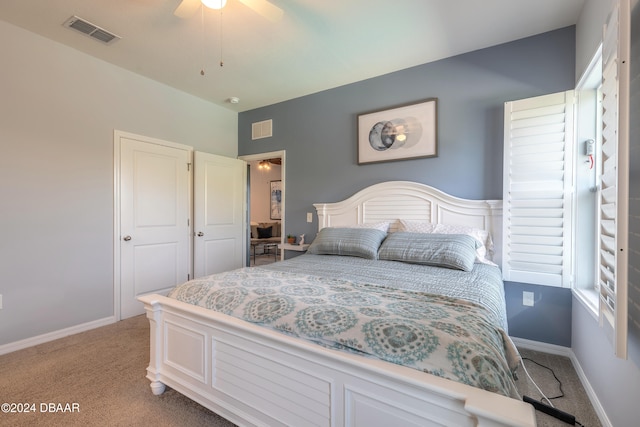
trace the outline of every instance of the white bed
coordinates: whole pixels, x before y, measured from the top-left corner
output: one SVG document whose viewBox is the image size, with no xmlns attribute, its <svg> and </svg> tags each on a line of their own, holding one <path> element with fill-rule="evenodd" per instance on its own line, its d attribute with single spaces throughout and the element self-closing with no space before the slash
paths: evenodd
<svg viewBox="0 0 640 427">
<path fill-rule="evenodd" d="M 168 386 L 235 423 L 244 426 L 420 426 L 431 425 L 454 426 L 535 426 L 535 414 L 532 406 L 518 400 L 391 363 L 330 349 L 220 313 L 156 294 L 142 297 L 151 326 L 150 362 L 147 372 L 153 393 L 161 394 Z M 411 182 L 393 181 L 371 186 L 339 203 L 316 204 L 320 228 L 350 226 L 402 219 L 444 224 L 471 226 L 491 233 L 494 244 L 494 262 L 499 262 L 501 240 L 502 202 L 497 200 L 465 200 L 453 197 L 425 185 Z"/>
</svg>

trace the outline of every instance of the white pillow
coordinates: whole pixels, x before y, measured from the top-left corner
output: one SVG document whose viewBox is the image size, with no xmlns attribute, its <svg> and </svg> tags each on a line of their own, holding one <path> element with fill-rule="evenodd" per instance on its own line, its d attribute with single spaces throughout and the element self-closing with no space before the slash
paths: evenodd
<svg viewBox="0 0 640 427">
<path fill-rule="evenodd" d="M 388 233 L 388 232 L 390 225 L 390 221 L 381 221 L 383 222 L 358 224 L 351 226 L 344 226 L 346 227 L 339 226 L 333 227 L 336 228 L 360 228 L 375 229 L 380 230 L 386 233 Z"/>
<path fill-rule="evenodd" d="M 403 232 L 426 233 L 432 233 L 436 225 L 429 222 L 424 221 L 408 220 L 404 220 L 400 219 L 399 224 L 398 231 Z"/>
</svg>

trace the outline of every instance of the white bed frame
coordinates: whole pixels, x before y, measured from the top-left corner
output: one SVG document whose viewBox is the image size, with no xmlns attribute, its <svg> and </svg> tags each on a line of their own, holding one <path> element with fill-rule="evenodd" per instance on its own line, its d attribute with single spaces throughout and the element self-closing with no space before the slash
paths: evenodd
<svg viewBox="0 0 640 427">
<path fill-rule="evenodd" d="M 535 426 L 535 413 L 531 405 L 500 395 L 393 364 L 327 349 L 241 320 L 153 293 L 139 298 L 145 305 L 151 328 L 150 363 L 146 373 L 154 394 L 161 394 L 167 385 L 240 426 L 309 426 L 358 427 L 421 426 Z M 319 219 L 319 227 L 352 225 L 387 220 L 406 219 L 474 226 L 491 232 L 498 256 L 501 243 L 502 202 L 498 200 L 465 200 L 453 197 L 425 185 L 411 182 L 395 181 L 372 185 L 340 203 L 315 204 Z"/>
</svg>

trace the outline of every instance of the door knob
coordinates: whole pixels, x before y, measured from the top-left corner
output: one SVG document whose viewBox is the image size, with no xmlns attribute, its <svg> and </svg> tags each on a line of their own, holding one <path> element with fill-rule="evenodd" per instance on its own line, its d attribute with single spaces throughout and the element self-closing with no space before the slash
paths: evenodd
<svg viewBox="0 0 640 427">
<path fill-rule="evenodd" d="M 200 237 L 204 236 L 204 233 L 200 231 L 200 232 L 197 233 L 197 236 Z"/>
<path fill-rule="evenodd" d="M 130 241 L 132 239 L 131 236 L 127 235 L 128 236 L 124 236 L 123 239 L 125 241 Z"/>
</svg>

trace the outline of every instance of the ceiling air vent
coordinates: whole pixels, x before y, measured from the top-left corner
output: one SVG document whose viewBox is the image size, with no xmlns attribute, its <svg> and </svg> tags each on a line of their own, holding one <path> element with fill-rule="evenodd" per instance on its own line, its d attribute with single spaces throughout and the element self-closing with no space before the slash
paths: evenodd
<svg viewBox="0 0 640 427">
<path fill-rule="evenodd" d="M 73 16 L 63 23 L 66 28 L 71 28 L 80 32 L 92 38 L 107 44 L 114 42 L 122 38 L 83 19 L 76 16 Z"/>
<path fill-rule="evenodd" d="M 272 119 L 261 121 L 262 122 L 256 122 L 252 124 L 252 140 L 270 137 L 272 136 Z"/>
</svg>

